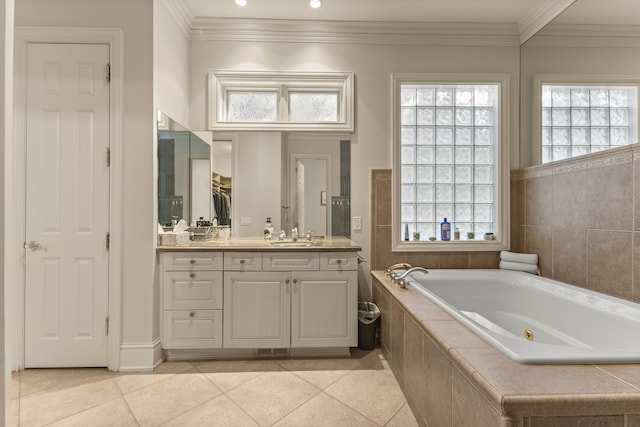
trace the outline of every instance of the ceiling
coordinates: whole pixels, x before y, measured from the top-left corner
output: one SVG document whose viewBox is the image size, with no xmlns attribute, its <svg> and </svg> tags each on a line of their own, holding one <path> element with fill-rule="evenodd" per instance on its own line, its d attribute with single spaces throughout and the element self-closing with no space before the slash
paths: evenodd
<svg viewBox="0 0 640 427">
<path fill-rule="evenodd" d="M 324 0 L 321 9 L 312 9 L 308 4 L 308 0 L 247 0 L 248 4 L 244 7 L 237 6 L 234 0 L 164 0 L 172 3 L 179 10 L 186 27 L 193 28 L 195 23 L 209 22 L 214 28 L 218 28 L 222 19 L 229 18 L 267 22 L 272 22 L 276 25 L 284 25 L 288 22 L 331 22 L 346 25 L 350 22 L 364 23 L 386 25 L 394 24 L 397 32 L 402 32 L 402 26 L 415 29 L 419 24 L 452 24 L 456 32 L 479 25 L 507 28 L 512 28 L 512 34 L 519 34 L 521 44 L 551 21 L 555 24 L 595 24 L 640 26 L 640 0 Z M 212 23 L 212 17 L 217 24 Z"/>
<path fill-rule="evenodd" d="M 238 7 L 233 0 L 184 0 L 195 17 L 308 20 L 413 22 L 499 23 L 517 24 L 538 13 L 540 9 L 553 2 L 547 0 L 323 0 L 322 8 L 316 9 L 309 8 L 308 0 L 249 0 L 246 7 Z"/>
</svg>

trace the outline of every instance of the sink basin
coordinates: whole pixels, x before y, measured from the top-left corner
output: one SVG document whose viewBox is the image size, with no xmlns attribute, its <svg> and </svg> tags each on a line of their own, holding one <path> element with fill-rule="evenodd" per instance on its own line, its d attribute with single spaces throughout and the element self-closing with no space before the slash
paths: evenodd
<svg viewBox="0 0 640 427">
<path fill-rule="evenodd" d="M 270 243 L 270 246 L 279 247 L 312 247 L 316 245 L 312 242 L 306 241 L 276 241 Z"/>
</svg>

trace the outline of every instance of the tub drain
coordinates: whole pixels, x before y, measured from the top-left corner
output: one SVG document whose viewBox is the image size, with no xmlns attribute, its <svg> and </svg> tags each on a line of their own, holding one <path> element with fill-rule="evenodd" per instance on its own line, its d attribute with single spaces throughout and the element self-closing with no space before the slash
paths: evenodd
<svg viewBox="0 0 640 427">
<path fill-rule="evenodd" d="M 534 337 L 534 335 L 532 331 L 528 329 L 527 328 L 524 332 L 524 335 L 527 340 L 532 341 L 533 341 Z"/>
</svg>

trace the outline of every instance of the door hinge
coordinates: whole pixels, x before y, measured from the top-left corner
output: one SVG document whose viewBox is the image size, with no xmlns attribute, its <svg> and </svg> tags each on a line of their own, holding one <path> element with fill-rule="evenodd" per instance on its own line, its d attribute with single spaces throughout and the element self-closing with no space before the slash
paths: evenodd
<svg viewBox="0 0 640 427">
<path fill-rule="evenodd" d="M 109 62 L 106 66 L 106 79 L 109 84 L 111 79 L 110 72 L 110 64 Z"/>
<path fill-rule="evenodd" d="M 110 167 L 110 147 L 107 147 L 106 157 L 106 161 L 107 167 Z"/>
<path fill-rule="evenodd" d="M 106 234 L 106 249 L 109 250 L 110 248 L 110 234 L 108 231 Z"/>
<path fill-rule="evenodd" d="M 108 336 L 109 334 L 109 316 L 105 317 L 105 336 Z"/>
</svg>

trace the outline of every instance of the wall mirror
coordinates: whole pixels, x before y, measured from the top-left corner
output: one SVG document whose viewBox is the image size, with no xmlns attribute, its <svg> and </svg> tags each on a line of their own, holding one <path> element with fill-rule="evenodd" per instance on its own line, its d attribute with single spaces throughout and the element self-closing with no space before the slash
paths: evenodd
<svg viewBox="0 0 640 427">
<path fill-rule="evenodd" d="M 541 124 L 547 117 L 535 117 L 542 114 L 539 86 L 540 79 L 568 80 L 577 85 L 586 80 L 596 83 L 619 85 L 638 86 L 640 80 L 640 4 L 636 0 L 577 0 L 547 25 L 521 46 L 521 154 L 520 165 L 524 167 L 542 163 L 542 151 L 540 142 L 544 136 Z M 578 119 L 591 126 L 593 119 L 601 120 L 602 124 L 597 132 L 603 142 L 598 150 L 606 148 L 605 142 L 611 147 L 637 143 L 637 130 L 625 132 L 622 139 L 614 142 L 622 127 L 619 123 L 637 126 L 638 102 L 629 97 L 628 110 L 616 124 L 612 111 L 597 118 L 593 110 L 573 111 L 573 103 L 568 110 L 558 109 L 557 119 L 562 123 L 562 113 L 566 116 L 566 129 L 560 129 L 558 133 L 568 135 L 584 135 L 588 131 L 585 124 L 575 123 Z M 559 149 L 573 156 L 590 152 L 579 146 L 574 139 L 567 139 L 567 146 Z"/>
<path fill-rule="evenodd" d="M 165 227 L 170 227 L 180 219 L 185 219 L 190 224 L 200 218 L 208 219 L 212 218 L 213 201 L 212 196 L 212 178 L 211 145 L 202 138 L 184 127 L 163 113 L 159 113 L 158 125 L 158 222 Z"/>
<path fill-rule="evenodd" d="M 232 238 L 262 238 L 266 219 L 271 218 L 275 231 L 284 230 L 288 237 L 295 226 L 302 237 L 310 230 L 316 236 L 350 236 L 350 135 L 321 132 L 224 132 L 190 131 L 164 114 L 160 114 L 158 122 L 158 220 L 161 225 L 170 227 L 173 220 L 185 219 L 189 224 L 201 218 L 208 220 L 216 219 L 219 225 L 230 225 Z"/>
<path fill-rule="evenodd" d="M 306 132 L 294 133 L 274 132 L 213 132 L 213 146 L 222 141 L 231 141 L 233 148 L 233 184 L 232 236 L 238 238 L 249 238 L 263 235 L 266 219 L 271 218 L 275 231 L 283 230 L 290 237 L 292 228 L 296 227 L 302 237 L 310 230 L 316 236 L 350 236 L 350 144 L 349 135 L 318 132 Z"/>
</svg>

